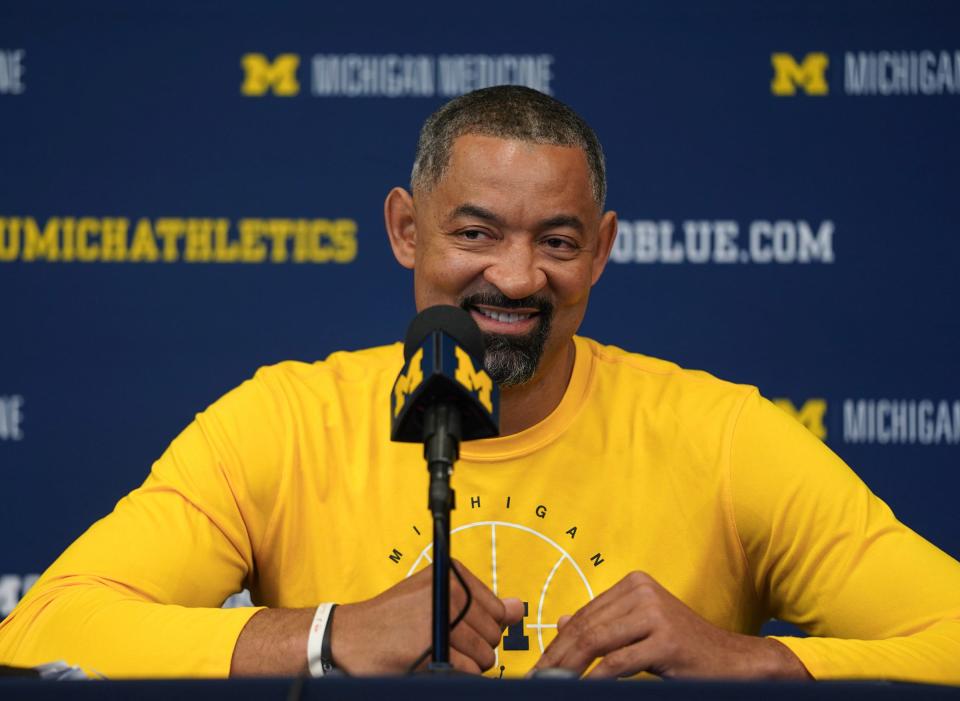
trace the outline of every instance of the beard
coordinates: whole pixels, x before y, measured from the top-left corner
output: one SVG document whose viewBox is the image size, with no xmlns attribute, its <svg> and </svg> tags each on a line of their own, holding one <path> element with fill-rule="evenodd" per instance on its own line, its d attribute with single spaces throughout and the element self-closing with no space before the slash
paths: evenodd
<svg viewBox="0 0 960 701">
<path fill-rule="evenodd" d="M 482 332 L 485 352 L 484 361 L 485 370 L 494 382 L 502 388 L 522 385 L 533 378 L 543 353 L 550 330 L 554 306 L 545 298 L 532 296 L 521 299 L 512 299 L 498 292 L 483 292 L 470 295 L 460 300 L 460 306 L 468 312 L 477 305 L 487 305 L 504 309 L 533 308 L 538 310 L 536 327 L 525 335 L 508 335 Z"/>
</svg>

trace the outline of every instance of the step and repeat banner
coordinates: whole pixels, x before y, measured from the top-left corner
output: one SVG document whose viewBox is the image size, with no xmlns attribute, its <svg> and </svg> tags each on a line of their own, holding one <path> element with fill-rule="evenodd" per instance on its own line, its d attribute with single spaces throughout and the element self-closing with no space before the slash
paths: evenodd
<svg viewBox="0 0 960 701">
<path fill-rule="evenodd" d="M 568 102 L 595 127 L 607 152 L 610 206 L 622 221 L 610 265 L 594 293 L 581 334 L 759 387 L 843 457 L 904 520 L 950 554 L 960 556 L 960 322 L 960 4 L 948 2 L 578 2 L 396 3 L 224 4 L 198 1 L 54 3 L 2 0 L 0 15 L 0 617 L 6 615 L 38 575 L 78 534 L 145 478 L 151 464 L 193 415 L 265 364 L 398 341 L 414 313 L 411 275 L 392 260 L 382 221 L 382 200 L 392 185 L 406 185 L 420 124 L 442 102 L 475 88 L 504 83 L 524 84 Z"/>
</svg>

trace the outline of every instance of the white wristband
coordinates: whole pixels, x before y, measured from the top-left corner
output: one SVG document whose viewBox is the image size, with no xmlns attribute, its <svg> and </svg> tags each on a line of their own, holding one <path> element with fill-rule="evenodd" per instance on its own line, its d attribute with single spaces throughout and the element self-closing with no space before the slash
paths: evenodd
<svg viewBox="0 0 960 701">
<path fill-rule="evenodd" d="M 331 601 L 318 606 L 310 628 L 307 646 L 307 656 L 309 672 L 312 677 L 317 678 L 324 676 L 326 672 L 322 659 L 323 655 L 322 644 L 327 626 L 330 620 L 330 614 L 334 605 Z"/>
</svg>

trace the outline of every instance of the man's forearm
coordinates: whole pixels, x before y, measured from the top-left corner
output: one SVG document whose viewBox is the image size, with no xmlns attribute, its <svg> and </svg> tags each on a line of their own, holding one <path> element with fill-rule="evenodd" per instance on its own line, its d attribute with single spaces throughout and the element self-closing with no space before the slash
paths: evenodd
<svg viewBox="0 0 960 701">
<path fill-rule="evenodd" d="M 314 608 L 298 609 L 263 609 L 250 618 L 238 637 L 232 658 L 230 676 L 245 676 L 296 675 L 305 671 L 307 663 L 307 642 L 311 623 L 315 612 Z"/>
</svg>

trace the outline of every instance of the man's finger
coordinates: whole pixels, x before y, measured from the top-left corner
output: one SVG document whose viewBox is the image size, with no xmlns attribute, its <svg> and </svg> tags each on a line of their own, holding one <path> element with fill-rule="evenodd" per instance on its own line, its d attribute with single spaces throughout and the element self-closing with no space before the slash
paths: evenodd
<svg viewBox="0 0 960 701">
<path fill-rule="evenodd" d="M 534 668 L 551 667 L 562 667 L 582 672 L 594 659 L 585 659 L 586 654 L 593 653 L 594 658 L 612 650 L 605 637 L 613 635 L 625 645 L 649 633 L 642 618 L 642 610 L 634 611 L 635 600 L 629 592 L 621 588 L 615 595 L 606 597 L 598 606 L 593 606 L 601 597 L 586 605 L 566 621 L 536 664 Z M 612 588 L 603 594 L 614 592 Z M 630 625 L 636 627 L 631 633 Z"/>
<path fill-rule="evenodd" d="M 574 642 L 560 634 L 572 620 L 575 628 L 586 620 L 594 620 L 601 621 L 606 618 L 625 614 L 627 610 L 633 606 L 630 595 L 639 578 L 649 577 L 641 573 L 631 573 L 620 580 L 609 589 L 602 592 L 595 598 L 587 603 L 572 615 L 562 615 L 558 621 L 558 634 L 548 646 L 544 654 L 534 667 L 556 666 L 555 660 L 563 656 L 566 646 Z"/>
<path fill-rule="evenodd" d="M 521 599 L 513 597 L 500 599 L 504 606 L 504 617 L 499 622 L 502 630 L 509 626 L 520 622 L 524 616 L 524 607 Z"/>
<path fill-rule="evenodd" d="M 508 614 L 505 603 L 493 594 L 487 586 L 458 561 L 451 562 L 465 580 L 473 597 L 473 603 L 466 615 L 466 619 L 489 643 L 492 647 L 496 647 L 499 643 L 506 626 L 519 621 L 522 617 L 522 604 L 518 599 L 514 607 L 519 607 L 519 614 L 516 608 Z"/>
<path fill-rule="evenodd" d="M 475 604 L 482 606 L 485 611 L 497 621 L 501 621 L 504 616 L 504 606 L 500 599 L 479 579 L 463 565 L 458 561 L 455 560 L 450 563 L 464 579 L 468 586 L 473 597 Z M 450 576 L 454 576 L 452 572 Z"/>
<path fill-rule="evenodd" d="M 649 631 L 643 620 L 639 620 L 634 616 L 620 616 L 611 620 L 595 623 L 583 629 L 561 655 L 553 659 L 550 666 L 573 670 L 579 674 L 586 670 L 595 659 L 608 655 L 645 637 Z"/>
<path fill-rule="evenodd" d="M 650 670 L 654 663 L 651 653 L 651 647 L 649 641 L 644 640 L 613 651 L 605 656 L 590 672 L 586 677 L 592 679 L 615 678 L 635 675 L 641 672 Z"/>
<path fill-rule="evenodd" d="M 480 675 L 482 671 L 477 663 L 470 656 L 466 655 L 451 647 L 449 658 L 451 663 L 456 670 L 470 674 L 475 674 Z"/>
<path fill-rule="evenodd" d="M 450 644 L 451 650 L 455 649 L 472 659 L 477 665 L 479 669 L 484 670 L 491 668 L 495 661 L 494 645 L 489 644 L 486 639 L 465 620 L 450 633 Z"/>
<path fill-rule="evenodd" d="M 462 621 L 457 627 L 461 625 L 469 625 L 486 640 L 491 647 L 497 647 L 502 636 L 503 628 L 499 620 L 483 605 L 479 601 L 471 583 L 470 590 L 473 600 L 466 612 Z M 466 602 L 466 594 L 459 586 L 451 595 L 450 610 L 451 622 L 455 621 Z M 500 609 L 504 610 L 503 604 L 497 599 Z"/>
<path fill-rule="evenodd" d="M 491 647 L 496 647 L 499 643 L 503 633 L 503 629 L 500 623 L 495 619 L 481 606 L 471 606 L 460 626 L 467 625 L 474 629 L 486 642 Z"/>
</svg>

